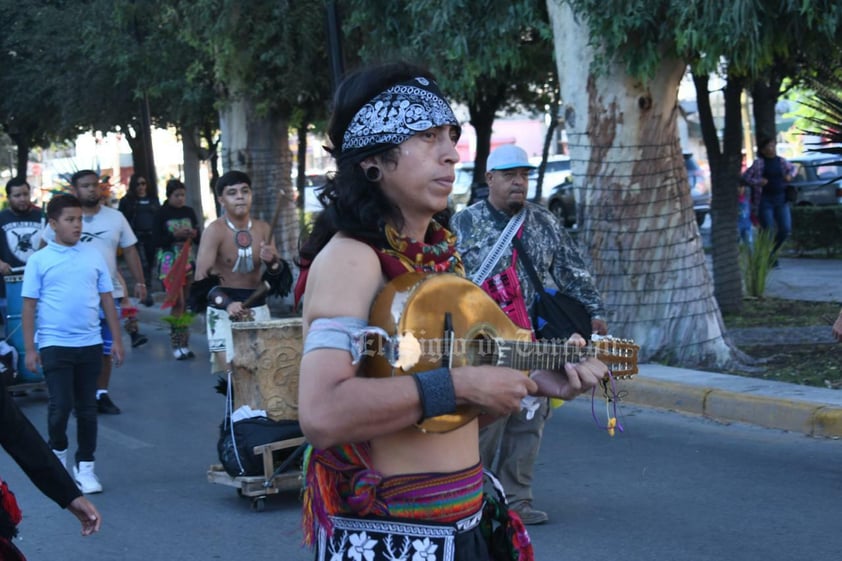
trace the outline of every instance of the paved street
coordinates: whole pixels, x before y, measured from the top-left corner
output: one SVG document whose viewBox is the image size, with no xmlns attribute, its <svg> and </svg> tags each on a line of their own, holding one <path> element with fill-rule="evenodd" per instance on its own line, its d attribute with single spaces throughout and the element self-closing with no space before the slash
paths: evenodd
<svg viewBox="0 0 842 561">
<path fill-rule="evenodd" d="M 798 434 L 735 424 L 731 425 L 630 405 L 624 407 L 620 419 L 626 430 L 612 439 L 595 427 L 588 399 L 565 404 L 549 423 L 536 477 L 536 505 L 549 511 L 551 523 L 531 528 L 539 560 L 643 561 L 660 560 L 704 561 L 741 560 L 788 561 L 801 557 L 812 561 L 837 560 L 842 543 L 838 527 L 842 514 L 842 444 L 837 440 L 808 438 Z M 152 323 L 143 324 L 151 343 L 130 353 L 128 364 L 115 372 L 112 394 L 125 413 L 101 417 L 97 467 L 106 491 L 92 497 L 105 516 L 102 533 L 87 539 L 78 535 L 78 522 L 36 491 L 6 454 L 0 454 L 0 473 L 16 493 L 24 512 L 19 545 L 31 561 L 73 560 L 136 561 L 163 558 L 191 561 L 214 559 L 278 559 L 296 561 L 313 558 L 300 544 L 298 494 L 269 497 L 265 513 L 254 513 L 232 488 L 206 482 L 206 470 L 216 459 L 215 446 L 225 401 L 215 393 L 203 350 L 194 362 L 176 362 L 169 357 L 166 332 Z M 36 392 L 18 401 L 43 433 L 47 399 Z"/>
</svg>

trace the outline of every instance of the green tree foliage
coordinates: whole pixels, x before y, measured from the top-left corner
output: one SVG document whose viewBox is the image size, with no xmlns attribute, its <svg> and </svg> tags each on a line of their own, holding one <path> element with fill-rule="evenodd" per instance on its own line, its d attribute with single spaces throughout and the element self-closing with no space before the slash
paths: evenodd
<svg viewBox="0 0 842 561">
<path fill-rule="evenodd" d="M 350 49 L 364 62 L 401 59 L 423 64 L 435 73 L 443 90 L 452 101 L 463 103 L 468 107 L 472 124 L 478 133 L 474 181 L 482 181 L 494 118 L 500 110 L 520 104 L 543 109 L 552 88 L 546 87 L 552 73 L 552 38 L 545 2 L 538 0 L 418 0 L 409 2 L 348 0 L 342 2 L 344 18 L 343 25 Z"/>
<path fill-rule="evenodd" d="M 610 58 L 619 56 L 632 76 L 652 77 L 665 54 L 682 57 L 700 73 L 717 72 L 724 59 L 735 76 L 751 78 L 761 76 L 778 61 L 804 59 L 806 53 L 820 53 L 839 33 L 839 25 L 842 20 L 842 4 L 833 0 L 722 0 L 718 1 L 648 0 L 562 0 L 569 2 L 576 12 L 586 18 L 593 35 L 591 44 L 599 48 Z"/>
<path fill-rule="evenodd" d="M 213 73 L 219 99 L 229 99 L 246 94 L 255 101 L 258 111 L 267 115 L 271 113 L 290 116 L 298 109 L 309 104 L 322 108 L 320 114 L 324 115 L 330 88 L 327 66 L 324 15 L 324 3 L 312 0 L 258 0 L 246 3 L 238 0 L 183 0 L 176 3 L 183 32 L 193 46 L 204 51 L 213 61 Z"/>
<path fill-rule="evenodd" d="M 17 147 L 17 160 L 15 164 L 15 174 L 25 175 L 29 149 L 36 146 L 45 145 L 52 139 L 63 135 L 68 130 L 61 126 L 61 87 L 67 87 L 57 73 L 62 63 L 61 49 L 69 43 L 65 25 L 58 18 L 52 17 L 56 9 L 49 5 L 11 0 L 0 0 L 0 13 L 5 21 L 0 38 L 0 123 Z"/>
<path fill-rule="evenodd" d="M 804 102 L 807 108 L 812 111 L 805 119 L 808 123 L 807 132 L 821 138 L 817 147 L 813 149 L 815 151 L 839 155 L 842 160 L 842 71 L 838 68 L 822 67 L 818 68 L 815 75 L 807 79 L 806 84 L 815 93 L 813 98 Z"/>
<path fill-rule="evenodd" d="M 0 0 L 0 11 L 9 23 L 0 38 L 0 83 L 7 94 L 0 98 L 0 113 L 7 128 L 18 131 L 24 115 L 33 123 L 32 142 L 41 143 L 53 139 L 67 139 L 84 130 L 122 130 L 134 149 L 140 150 L 140 102 L 147 99 L 155 124 L 182 126 L 187 123 L 205 129 L 214 116 L 212 84 L 202 70 L 209 62 L 181 38 L 170 3 L 162 1 L 94 0 L 27 2 Z"/>
</svg>

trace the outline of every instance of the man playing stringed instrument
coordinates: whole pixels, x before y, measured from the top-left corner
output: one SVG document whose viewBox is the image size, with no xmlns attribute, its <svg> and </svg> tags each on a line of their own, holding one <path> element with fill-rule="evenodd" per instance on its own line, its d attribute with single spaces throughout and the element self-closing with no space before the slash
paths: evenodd
<svg viewBox="0 0 842 561">
<path fill-rule="evenodd" d="M 539 392 L 539 386 L 521 371 L 506 367 L 469 365 L 435 368 L 405 376 L 369 377 L 358 360 L 367 353 L 365 333 L 378 330 L 368 325 L 373 302 L 389 281 L 410 272 L 463 274 L 462 264 L 443 214 L 453 185 L 460 127 L 429 72 L 402 63 L 368 68 L 348 77 L 337 89 L 328 133 L 337 167 L 319 198 L 326 204 L 300 254 L 302 271 L 295 297 L 303 298 L 304 346 L 299 385 L 299 422 L 312 448 L 307 465 L 304 504 L 305 542 L 316 546 L 318 560 L 363 556 L 368 560 L 432 558 L 447 560 L 490 560 L 487 532 L 494 527 L 508 533 L 507 543 L 526 561 L 534 557 L 525 530 L 516 518 L 491 500 L 483 510 L 483 474 L 479 456 L 478 422 L 474 416 L 441 434 L 418 429 L 419 423 L 455 413 L 458 407 L 470 405 L 500 416 L 519 410 L 522 397 Z M 553 394 L 569 399 L 597 385 L 607 372 L 606 366 L 594 358 L 566 365 L 557 377 Z"/>
<path fill-rule="evenodd" d="M 268 223 L 251 217 L 252 189 L 250 177 L 241 171 L 229 171 L 219 178 L 215 187 L 218 201 L 224 214 L 210 223 L 202 236 L 197 252 L 194 287 L 199 286 L 206 290 L 214 283 L 206 282 L 218 276 L 219 284 L 214 296 L 208 299 L 206 312 L 207 334 L 213 372 L 225 372 L 233 354 L 233 343 L 231 333 L 231 321 L 268 320 L 270 315 L 266 300 L 267 294 L 276 293 L 282 295 L 288 292 L 287 277 L 291 281 L 288 265 L 279 256 L 271 237 L 271 229 Z M 270 291 L 258 296 L 249 308 L 242 306 L 261 286 L 263 280 L 271 286 Z M 261 271 L 261 263 L 265 265 L 265 271 Z"/>
</svg>

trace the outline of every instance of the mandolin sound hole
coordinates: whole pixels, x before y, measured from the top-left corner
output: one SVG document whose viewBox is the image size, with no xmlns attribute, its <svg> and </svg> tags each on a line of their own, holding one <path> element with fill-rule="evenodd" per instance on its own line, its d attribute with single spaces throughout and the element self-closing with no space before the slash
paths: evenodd
<svg viewBox="0 0 842 561">
<path fill-rule="evenodd" d="M 498 362 L 498 347 L 497 343 L 494 339 L 483 334 L 481 334 L 476 337 L 466 341 L 465 355 L 467 364 L 475 366 L 486 365 L 496 365 Z"/>
</svg>

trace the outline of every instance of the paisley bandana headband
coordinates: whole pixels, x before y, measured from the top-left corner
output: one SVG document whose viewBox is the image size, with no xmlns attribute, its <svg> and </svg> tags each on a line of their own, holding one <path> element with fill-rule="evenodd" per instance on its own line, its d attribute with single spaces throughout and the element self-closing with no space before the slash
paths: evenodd
<svg viewBox="0 0 842 561">
<path fill-rule="evenodd" d="M 380 144 L 400 144 L 419 132 L 442 125 L 452 125 L 458 127 L 458 123 L 449 105 L 443 98 L 436 84 L 423 77 L 417 77 L 407 82 L 394 85 L 369 100 L 355 115 L 343 135 L 342 152 L 365 148 Z"/>
</svg>

